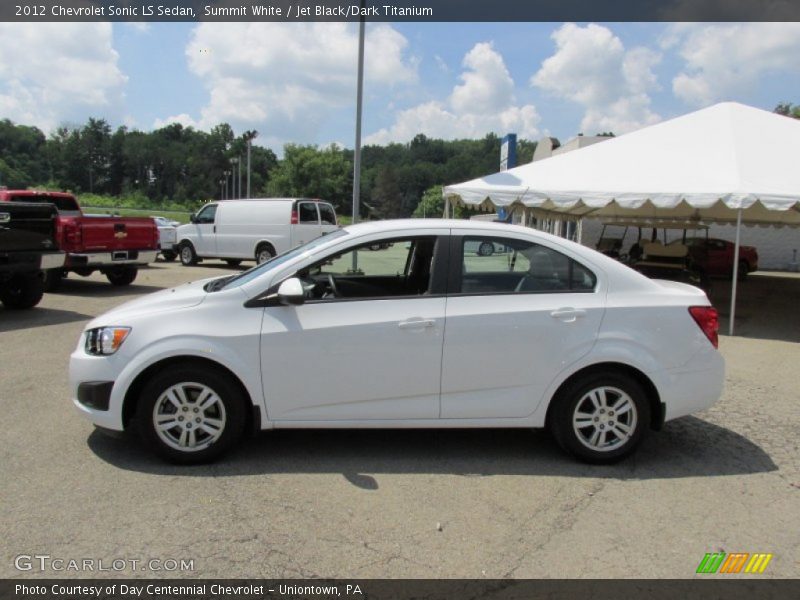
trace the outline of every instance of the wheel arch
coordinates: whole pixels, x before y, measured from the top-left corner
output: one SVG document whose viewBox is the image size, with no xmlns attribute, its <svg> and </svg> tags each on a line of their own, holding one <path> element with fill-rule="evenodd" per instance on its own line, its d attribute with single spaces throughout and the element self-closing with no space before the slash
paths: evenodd
<svg viewBox="0 0 800 600">
<path fill-rule="evenodd" d="M 122 420 L 123 428 L 127 430 L 136 413 L 139 396 L 147 381 L 160 370 L 185 365 L 216 369 L 226 374 L 239 389 L 247 405 L 245 412 L 246 421 L 245 425 L 246 431 L 256 431 L 260 429 L 261 423 L 261 413 L 258 405 L 254 403 L 250 393 L 241 379 L 230 369 L 221 363 L 211 359 L 190 355 L 182 355 L 165 358 L 149 365 L 138 374 L 131 383 L 125 393 L 122 409 Z"/>
<path fill-rule="evenodd" d="M 650 405 L 651 419 L 649 428 L 660 431 L 665 419 L 665 406 L 662 402 L 657 388 L 651 379 L 643 372 L 635 367 L 624 363 L 611 361 L 589 365 L 573 373 L 562 382 L 553 394 L 549 401 L 545 418 L 545 427 L 550 428 L 550 420 L 553 408 L 565 389 L 576 381 L 600 373 L 604 374 L 616 373 L 628 376 L 641 385 L 645 392 Z"/>
<path fill-rule="evenodd" d="M 272 255 L 277 255 L 276 247 L 274 243 L 270 240 L 266 239 L 259 239 L 255 244 L 253 250 L 252 255 L 257 257 L 258 249 L 263 246 L 269 246 L 274 254 Z"/>
</svg>

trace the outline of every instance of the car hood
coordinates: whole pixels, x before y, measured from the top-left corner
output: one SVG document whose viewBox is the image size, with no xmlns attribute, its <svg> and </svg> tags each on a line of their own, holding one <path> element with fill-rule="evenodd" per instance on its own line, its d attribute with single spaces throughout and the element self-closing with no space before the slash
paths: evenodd
<svg viewBox="0 0 800 600">
<path fill-rule="evenodd" d="M 129 319 L 144 314 L 151 314 L 180 309 L 188 308 L 198 305 L 207 297 L 208 293 L 203 288 L 210 281 L 217 278 L 210 278 L 155 292 L 125 303 L 99 316 L 90 323 L 89 327 L 108 325 L 126 325 Z"/>
</svg>

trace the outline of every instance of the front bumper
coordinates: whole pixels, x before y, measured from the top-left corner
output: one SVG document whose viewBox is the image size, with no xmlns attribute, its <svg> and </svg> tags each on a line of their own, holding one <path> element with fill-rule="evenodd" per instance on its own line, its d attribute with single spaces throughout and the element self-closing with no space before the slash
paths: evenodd
<svg viewBox="0 0 800 600">
<path fill-rule="evenodd" d="M 67 258 L 66 266 L 69 268 L 81 268 L 92 267 L 97 268 L 121 265 L 145 265 L 155 261 L 158 253 L 158 249 L 150 249 L 146 250 L 126 250 L 109 252 L 93 253 L 70 253 Z"/>
<path fill-rule="evenodd" d="M 69 374 L 71 399 L 78 412 L 94 424 L 100 427 L 116 431 L 123 431 L 122 406 L 124 397 L 116 387 L 120 375 L 128 360 L 116 354 L 109 356 L 92 356 L 85 353 L 82 343 L 70 356 Z"/>
</svg>

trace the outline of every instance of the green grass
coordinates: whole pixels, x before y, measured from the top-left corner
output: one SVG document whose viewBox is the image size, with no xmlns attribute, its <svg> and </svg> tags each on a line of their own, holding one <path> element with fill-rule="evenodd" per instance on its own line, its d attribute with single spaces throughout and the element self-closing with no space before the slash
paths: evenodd
<svg viewBox="0 0 800 600">
<path fill-rule="evenodd" d="M 82 209 L 85 213 L 92 214 L 103 214 L 121 216 L 143 217 L 156 216 L 162 216 L 168 219 L 178 221 L 183 224 L 189 222 L 189 217 L 191 213 L 187 212 L 171 211 L 167 211 L 148 209 L 116 208 L 85 206 L 82 205 Z"/>
</svg>

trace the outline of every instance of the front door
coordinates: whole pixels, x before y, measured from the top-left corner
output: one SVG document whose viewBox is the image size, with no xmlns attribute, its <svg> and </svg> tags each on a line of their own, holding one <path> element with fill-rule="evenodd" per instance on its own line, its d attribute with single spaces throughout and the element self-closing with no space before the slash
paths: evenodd
<svg viewBox="0 0 800 600">
<path fill-rule="evenodd" d="M 438 419 L 441 358 L 444 329 L 445 297 L 431 294 L 432 266 L 436 235 L 398 240 L 381 250 L 371 251 L 364 246 L 337 253 L 300 270 L 297 274 L 307 290 L 307 301 L 304 305 L 268 307 L 264 313 L 261 341 L 261 366 L 269 418 L 273 421 L 349 421 L 413 419 Z"/>
<path fill-rule="evenodd" d="M 293 225 L 292 240 L 293 247 L 299 246 L 319 237 L 321 234 L 321 230 L 318 211 L 316 202 L 304 201 L 298 202 L 298 223 Z"/>
<path fill-rule="evenodd" d="M 209 204 L 199 211 L 195 218 L 195 234 L 193 242 L 196 253 L 200 256 L 212 257 L 217 255 L 217 241 L 215 219 L 217 208 L 217 204 Z"/>
</svg>

